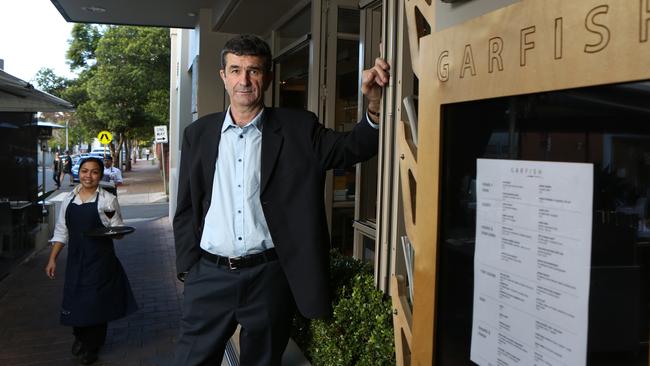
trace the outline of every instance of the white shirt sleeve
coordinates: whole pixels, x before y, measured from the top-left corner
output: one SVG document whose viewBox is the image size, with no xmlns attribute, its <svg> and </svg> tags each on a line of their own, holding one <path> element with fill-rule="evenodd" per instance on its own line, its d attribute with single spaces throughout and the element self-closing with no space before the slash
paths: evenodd
<svg viewBox="0 0 650 366">
<path fill-rule="evenodd" d="M 102 189 L 98 189 L 98 211 L 101 222 L 105 226 L 122 226 L 124 225 L 120 206 L 116 196 Z M 66 246 L 69 239 L 69 235 L 66 223 L 66 214 L 67 208 L 73 198 L 80 204 L 82 203 L 75 194 L 77 190 L 75 186 L 75 190 L 69 194 L 62 200 L 61 205 L 55 226 L 53 235 L 49 242 L 59 242 Z M 103 207 L 105 207 L 105 203 L 113 200 L 116 212 L 112 219 L 109 219 L 103 211 Z"/>
<path fill-rule="evenodd" d="M 113 167 L 109 168 L 105 168 L 104 171 L 104 180 L 109 181 L 113 181 L 116 183 L 123 183 L 123 179 L 122 174 L 120 169 Z"/>
<path fill-rule="evenodd" d="M 65 218 L 67 208 L 73 196 L 69 194 L 61 201 L 61 205 L 55 226 L 53 236 L 49 241 L 53 243 L 55 242 L 59 242 L 66 246 L 69 238 L 68 230 L 66 224 L 66 216 Z"/>
<path fill-rule="evenodd" d="M 118 183 L 123 183 L 123 179 L 122 175 L 121 170 L 116 168 L 115 171 L 115 182 Z"/>
</svg>

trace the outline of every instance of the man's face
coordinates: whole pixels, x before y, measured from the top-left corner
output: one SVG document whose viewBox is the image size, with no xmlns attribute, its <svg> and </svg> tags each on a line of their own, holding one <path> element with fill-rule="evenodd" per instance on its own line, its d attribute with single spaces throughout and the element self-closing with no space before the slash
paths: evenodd
<svg viewBox="0 0 650 366">
<path fill-rule="evenodd" d="M 113 164 L 112 160 L 108 159 L 105 159 L 104 164 L 106 168 L 111 168 L 112 166 L 112 162 Z"/>
<path fill-rule="evenodd" d="M 240 56 L 230 53 L 225 55 L 226 63 L 226 68 L 219 71 L 231 101 L 231 107 L 240 110 L 246 110 L 263 105 L 263 95 L 270 83 L 271 77 L 270 73 L 264 70 L 264 58 L 257 56 L 252 56 L 244 55 Z"/>
</svg>

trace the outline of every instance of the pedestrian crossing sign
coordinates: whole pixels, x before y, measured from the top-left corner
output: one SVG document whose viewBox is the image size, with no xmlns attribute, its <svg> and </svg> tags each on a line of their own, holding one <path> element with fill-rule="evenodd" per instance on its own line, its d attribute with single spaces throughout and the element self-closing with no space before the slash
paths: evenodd
<svg viewBox="0 0 650 366">
<path fill-rule="evenodd" d="M 97 137 L 101 144 L 109 144 L 112 140 L 112 136 L 110 132 L 104 130 L 104 131 L 99 132 L 99 133 Z"/>
</svg>

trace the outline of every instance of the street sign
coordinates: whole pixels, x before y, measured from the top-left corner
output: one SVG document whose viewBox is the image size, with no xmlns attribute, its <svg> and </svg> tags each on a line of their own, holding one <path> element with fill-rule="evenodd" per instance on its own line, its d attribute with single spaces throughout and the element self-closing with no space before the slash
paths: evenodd
<svg viewBox="0 0 650 366">
<path fill-rule="evenodd" d="M 163 181 L 164 188 L 166 193 L 168 192 L 167 186 L 165 156 L 165 151 L 163 143 L 168 143 L 167 126 L 165 125 L 160 125 L 158 126 L 154 126 L 155 143 L 160 143 L 160 156 L 162 161 Z"/>
<path fill-rule="evenodd" d="M 110 132 L 104 130 L 104 131 L 99 132 L 99 133 L 97 137 L 101 144 L 109 144 L 112 140 L 112 136 Z"/>
<path fill-rule="evenodd" d="M 154 126 L 155 143 L 167 143 L 168 141 L 167 129 L 165 125 L 160 125 L 162 126 Z"/>
</svg>

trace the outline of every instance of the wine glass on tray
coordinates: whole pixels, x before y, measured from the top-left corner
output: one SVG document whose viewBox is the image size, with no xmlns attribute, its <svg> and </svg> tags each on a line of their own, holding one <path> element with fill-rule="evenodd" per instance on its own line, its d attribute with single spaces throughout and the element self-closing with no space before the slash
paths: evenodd
<svg viewBox="0 0 650 366">
<path fill-rule="evenodd" d="M 112 229 L 112 224 L 111 226 L 112 218 L 116 213 L 116 209 L 114 200 L 109 200 L 111 201 L 106 202 L 104 206 L 103 205 L 103 210 L 106 215 L 109 219 L 109 224 L 107 228 L 108 229 L 106 233 L 110 235 L 115 233 Z"/>
</svg>

